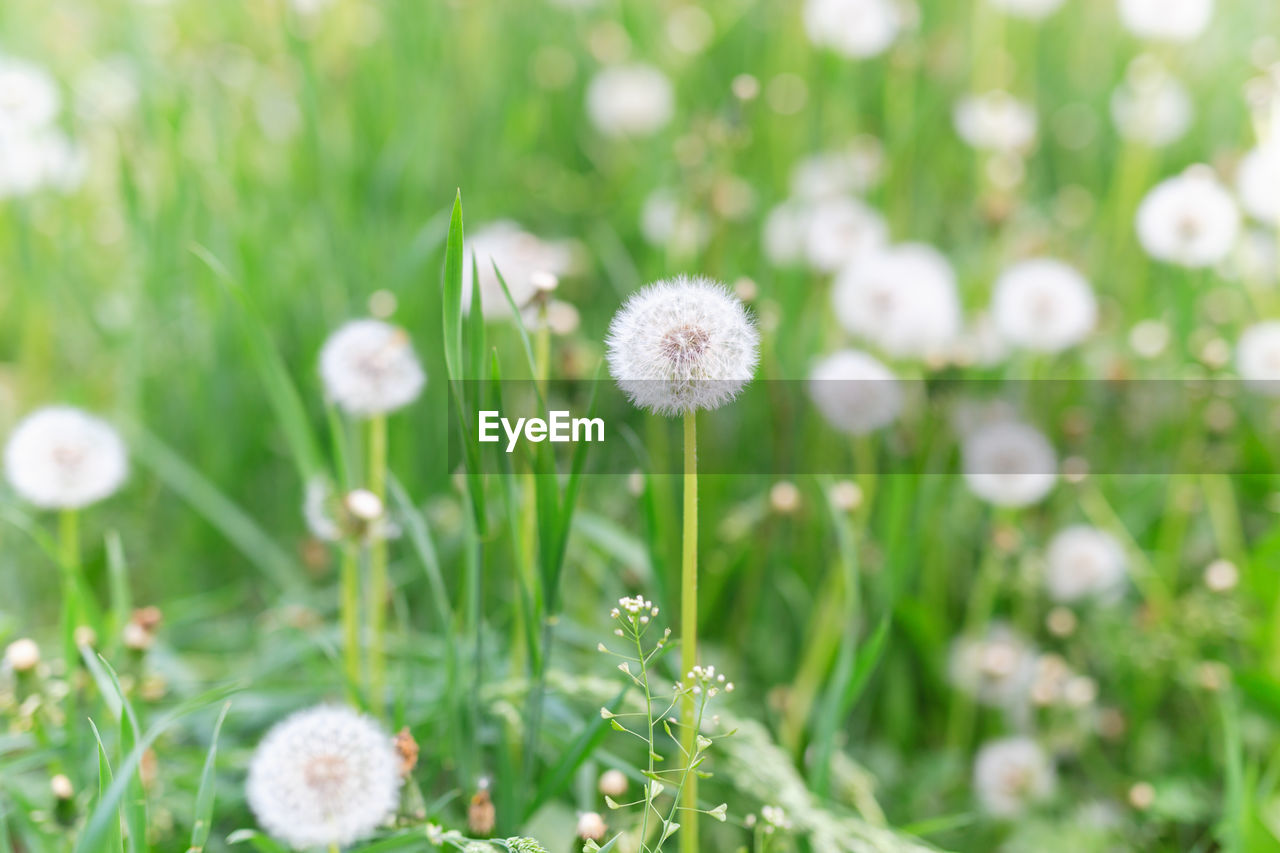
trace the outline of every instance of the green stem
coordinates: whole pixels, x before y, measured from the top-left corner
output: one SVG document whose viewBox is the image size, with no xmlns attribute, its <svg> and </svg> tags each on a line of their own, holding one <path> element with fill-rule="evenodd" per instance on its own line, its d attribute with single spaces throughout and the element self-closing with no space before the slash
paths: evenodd
<svg viewBox="0 0 1280 853">
<path fill-rule="evenodd" d="M 385 639 L 386 603 L 389 592 L 387 561 L 387 544 L 385 538 L 375 531 L 370 547 L 369 597 L 368 604 L 369 654 L 368 666 L 371 708 L 380 716 L 385 702 Z M 386 496 L 387 435 L 385 414 L 371 417 L 369 424 L 369 490 L 385 504 Z"/>
<path fill-rule="evenodd" d="M 342 547 L 341 580 L 341 599 L 340 603 L 344 652 L 344 669 L 352 704 L 358 705 L 361 677 L 360 644 L 360 585 L 358 551 L 356 544 L 346 543 Z"/>
<path fill-rule="evenodd" d="M 83 609 L 80 600 L 80 576 L 79 515 L 75 509 L 63 509 L 59 516 L 58 558 L 63 590 L 62 634 L 67 673 L 67 678 L 71 677 L 78 663 L 79 655 L 75 641 L 75 631 L 82 617 Z"/>
<path fill-rule="evenodd" d="M 684 414 L 684 488 L 681 601 L 681 681 L 685 681 L 698 661 L 697 650 L 698 606 L 697 543 L 698 531 L 697 508 L 697 478 L 696 413 L 691 411 Z M 680 835 L 680 848 L 683 853 L 699 853 L 697 801 L 697 773 L 688 773 L 688 780 L 681 794 L 681 803 L 687 811 Z M 684 696 L 682 704 L 682 744 L 687 761 L 694 762 L 696 753 L 697 726 L 695 720 L 695 700 L 691 691 Z"/>
</svg>

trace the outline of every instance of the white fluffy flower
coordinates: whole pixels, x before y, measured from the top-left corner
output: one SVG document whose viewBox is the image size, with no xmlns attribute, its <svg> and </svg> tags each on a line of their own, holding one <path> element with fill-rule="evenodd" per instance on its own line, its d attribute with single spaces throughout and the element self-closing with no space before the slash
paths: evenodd
<svg viewBox="0 0 1280 853">
<path fill-rule="evenodd" d="M 968 95 L 958 101 L 953 111 L 953 119 L 957 133 L 967 144 L 979 150 L 1002 152 L 1019 152 L 1030 148 L 1037 135 L 1037 117 L 1034 108 L 1006 92 L 997 90 L 978 95 Z"/>
<path fill-rule="evenodd" d="M 94 63 L 77 78 L 75 88 L 75 110 L 78 115 L 88 121 L 112 123 L 121 121 L 129 116 L 135 108 L 140 96 L 137 78 L 137 71 L 130 59 L 123 57 L 115 57 Z"/>
<path fill-rule="evenodd" d="M 53 406 L 35 411 L 19 423 L 6 444 L 4 458 L 7 479 L 20 497 L 41 508 L 54 509 L 78 509 L 110 496 L 122 485 L 128 475 L 128 461 L 125 446 L 115 429 L 107 423 L 78 409 L 65 406 Z"/>
<path fill-rule="evenodd" d="M 1137 210 L 1136 224 L 1139 241 L 1152 258 L 1193 268 L 1212 266 L 1222 260 L 1233 250 L 1240 228 L 1241 217 L 1235 201 L 1207 167 L 1194 167 L 1180 175 L 1163 181 L 1148 193 Z"/>
<path fill-rule="evenodd" d="M 804 24 L 810 39 L 814 44 L 827 47 L 851 58 L 868 58 L 882 53 L 889 48 L 896 38 L 904 23 L 900 8 L 894 0 L 806 0 L 804 11 Z"/>
<path fill-rule="evenodd" d="M 1002 623 L 992 623 L 981 637 L 961 637 L 954 641 L 949 654 L 948 675 L 952 685 L 978 702 L 993 707 L 1012 709 L 1025 701 L 1030 684 L 1034 676 L 1037 652 L 1024 638 Z"/>
<path fill-rule="evenodd" d="M 330 335 L 320 353 L 319 372 L 328 396 L 339 406 L 350 414 L 361 416 L 384 414 L 402 407 L 417 398 L 425 382 L 425 376 L 406 331 L 378 320 L 363 319 L 349 322 Z"/>
<path fill-rule="evenodd" d="M 682 276 L 652 284 L 632 295 L 614 317 L 607 338 L 609 368 L 614 379 L 635 405 L 665 416 L 717 408 L 732 400 L 753 376 L 758 358 L 759 335 L 744 305 L 723 286 L 706 279 Z"/>
<path fill-rule="evenodd" d="M 992 5 L 1011 15 L 1031 19 L 1041 19 L 1047 17 L 1061 7 L 1065 0 L 990 0 Z"/>
<path fill-rule="evenodd" d="M 815 365 L 809 376 L 809 390 L 815 404 L 824 417 L 839 430 L 855 435 L 867 434 L 890 424 L 897 418 L 902 406 L 902 390 L 894 374 L 873 356 L 854 350 L 842 350 L 824 358 Z"/>
<path fill-rule="evenodd" d="M 587 111 L 592 122 L 603 135 L 615 137 L 629 136 L 638 137 L 651 135 L 666 125 L 673 116 L 675 104 L 674 93 L 670 81 L 658 68 L 644 64 L 610 66 L 600 70 L 590 82 L 587 93 Z"/>
<path fill-rule="evenodd" d="M 1052 490 L 1057 478 L 1057 461 L 1055 451 L 1043 434 L 1031 426 L 1013 421 L 998 421 L 978 426 L 966 437 L 963 447 L 963 470 L 968 487 L 976 496 L 998 506 L 1023 507 L 1040 501 Z"/>
<path fill-rule="evenodd" d="M 391 739 L 373 720 L 345 707 L 321 706 L 296 713 L 273 727 L 258 745 L 250 765 L 246 789 L 247 800 L 263 829 L 298 850 L 329 845 L 345 846 L 369 836 L 396 810 L 400 786 L 399 759 Z"/>
<path fill-rule="evenodd" d="M 1121 137 L 1156 148 L 1170 144 L 1183 136 L 1191 124 L 1193 113 L 1192 100 L 1185 87 L 1177 79 L 1148 57 L 1140 57 L 1132 63 L 1124 81 L 1113 93 L 1110 103 L 1111 116 Z"/>
<path fill-rule="evenodd" d="M 1211 20 L 1214 8 L 1214 0 L 1120 0 L 1119 9 L 1122 22 L 1135 35 L 1141 38 L 1154 40 L 1182 42 L 1194 40 L 1206 29 Z"/>
<path fill-rule="evenodd" d="M 994 288 L 991 312 L 1000 334 L 1012 345 L 1040 352 L 1058 352 L 1080 342 L 1094 329 L 1097 315 L 1096 301 L 1090 285 L 1080 273 L 1070 266 L 1057 260 L 1041 258 L 1023 261 L 1012 266 L 999 277 Z"/>
<path fill-rule="evenodd" d="M 0 136 L 26 133 L 45 128 L 55 120 L 60 107 L 60 95 L 54 79 L 44 70 L 28 62 L 16 58 L 0 56 Z"/>
<path fill-rule="evenodd" d="M 884 164 L 884 153 L 882 144 L 872 136 L 861 136 L 846 148 L 817 153 L 801 160 L 793 168 L 791 175 L 791 191 L 797 198 L 818 199 L 839 195 L 863 193 L 874 185 L 881 176 Z"/>
<path fill-rule="evenodd" d="M 0 198 L 24 196 L 48 187 L 68 193 L 82 183 L 87 170 L 86 153 L 55 126 L 41 130 L 7 136 L 0 135 Z"/>
<path fill-rule="evenodd" d="M 1280 225 L 1280 140 L 1274 140 L 1250 151 L 1241 161 L 1237 175 L 1237 188 L 1242 205 L 1247 213 L 1261 222 L 1272 225 Z"/>
<path fill-rule="evenodd" d="M 1050 597 L 1057 602 L 1069 603 L 1088 598 L 1107 600 L 1113 598 L 1122 590 L 1127 578 L 1126 558 L 1123 548 L 1113 536 L 1097 528 L 1085 525 L 1073 525 L 1062 530 L 1052 538 L 1046 552 L 1046 584 Z"/>
<path fill-rule="evenodd" d="M 833 272 L 859 259 L 885 243 L 888 237 L 888 228 L 882 216 L 862 201 L 851 198 L 833 198 L 818 202 L 811 210 L 807 218 L 807 231 L 805 243 L 806 256 L 813 267 L 821 272 Z"/>
<path fill-rule="evenodd" d="M 522 307 L 532 299 L 536 291 L 535 276 L 541 273 L 549 273 L 558 277 L 570 272 L 573 266 L 573 246 L 567 241 L 547 241 L 522 229 L 520 225 L 510 220 L 500 220 L 479 227 L 466 238 L 464 248 L 462 304 L 464 312 L 469 313 L 473 283 L 473 259 L 479 276 L 481 310 L 485 317 L 491 319 L 509 318 L 512 312 L 494 269 L 495 263 L 517 307 Z"/>
<path fill-rule="evenodd" d="M 1237 368 L 1241 376 L 1252 388 L 1269 396 L 1280 396 L 1280 321 L 1266 321 L 1249 326 L 1241 336 L 1237 349 Z"/>
<path fill-rule="evenodd" d="M 789 199 L 773 207 L 765 218 L 762 237 L 764 252 L 769 261 L 776 266 L 790 266 L 804 259 L 811 212 L 810 204 L 801 200 Z"/>
<path fill-rule="evenodd" d="M 646 240 L 652 245 L 669 249 L 675 255 L 686 257 L 697 254 L 707 243 L 711 235 L 711 225 L 707 216 L 700 211 L 683 203 L 676 193 L 666 189 L 654 190 L 647 198 L 641 211 L 641 231 Z"/>
<path fill-rule="evenodd" d="M 1009 737 L 988 742 L 979 751 L 975 760 L 973 779 L 975 794 L 984 811 L 996 817 L 1007 818 L 1017 816 L 1030 805 L 1051 796 L 1056 784 L 1055 773 L 1051 759 L 1038 744 L 1026 737 Z"/>
<path fill-rule="evenodd" d="M 873 252 L 845 268 L 836 279 L 832 291 L 833 306 L 838 320 L 847 331 L 870 340 L 893 357 L 927 357 L 944 350 L 959 332 L 962 319 L 954 272 L 945 258 L 933 248 L 922 244 L 903 244 Z"/>
</svg>

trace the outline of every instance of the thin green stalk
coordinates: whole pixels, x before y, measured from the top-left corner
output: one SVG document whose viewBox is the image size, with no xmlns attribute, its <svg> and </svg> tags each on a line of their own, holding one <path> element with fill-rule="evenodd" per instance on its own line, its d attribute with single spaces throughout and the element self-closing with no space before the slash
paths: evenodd
<svg viewBox="0 0 1280 853">
<path fill-rule="evenodd" d="M 684 414 L 684 488 L 681 603 L 681 681 L 685 681 L 698 662 L 697 647 L 698 609 L 697 540 L 698 532 L 697 509 L 697 477 L 696 414 L 692 411 Z M 699 853 L 697 802 L 697 773 L 688 774 L 688 780 L 681 793 L 681 804 L 689 813 L 680 833 L 680 848 L 683 853 Z M 686 693 L 682 703 L 682 746 L 688 761 L 693 762 L 696 752 L 697 726 L 695 722 L 695 700 L 691 691 Z"/>
<path fill-rule="evenodd" d="M 358 549 L 354 543 L 344 543 L 342 547 L 341 578 L 341 599 L 340 604 L 344 652 L 344 669 L 352 704 L 358 705 L 361 682 L 360 638 L 360 585 Z"/>
<path fill-rule="evenodd" d="M 80 600 L 80 568 L 79 515 L 76 509 L 63 509 L 59 515 L 58 557 L 63 590 L 63 643 L 68 678 L 78 665 L 79 655 L 75 641 L 75 631 L 82 617 L 83 610 Z"/>
<path fill-rule="evenodd" d="M 381 714 L 383 709 L 385 682 L 385 637 L 386 603 L 389 592 L 387 561 L 387 543 L 382 535 L 374 535 L 370 547 L 369 593 L 368 608 L 369 651 L 368 669 L 369 677 L 369 698 L 375 713 Z M 385 504 L 386 494 L 387 435 L 385 415 L 379 414 L 369 420 L 369 490 Z"/>
</svg>

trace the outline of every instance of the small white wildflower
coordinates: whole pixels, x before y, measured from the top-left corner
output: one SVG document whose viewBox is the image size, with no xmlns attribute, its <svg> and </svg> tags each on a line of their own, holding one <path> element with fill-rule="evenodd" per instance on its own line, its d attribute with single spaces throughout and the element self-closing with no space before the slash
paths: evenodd
<svg viewBox="0 0 1280 853">
<path fill-rule="evenodd" d="M 32 640 L 28 638 L 20 638 L 9 644 L 5 650 L 4 661 L 15 673 L 22 673 L 29 672 L 37 666 L 40 660 L 40 653 L 38 645 Z"/>
<path fill-rule="evenodd" d="M 394 812 L 400 795 L 400 759 L 389 736 L 371 719 L 344 707 L 321 706 L 296 713 L 273 727 L 258 745 L 250 765 L 246 789 L 247 800 L 263 829 L 299 850 L 317 846 L 345 846 L 369 836 Z"/>
<path fill-rule="evenodd" d="M 1280 396 L 1280 321 L 1264 321 L 1250 326 L 1243 332 L 1237 347 L 1236 364 L 1241 377 L 1255 390 L 1270 396 Z"/>
<path fill-rule="evenodd" d="M 766 216 L 764 221 L 762 239 L 765 256 L 775 266 L 789 266 L 804 260 L 812 206 L 806 201 L 790 199 L 773 207 Z"/>
<path fill-rule="evenodd" d="M 7 56 L 0 56 L 0 137 L 24 134 L 47 127 L 55 120 L 60 108 L 61 100 L 56 82 L 45 70 L 27 61 Z"/>
<path fill-rule="evenodd" d="M 753 377 L 758 357 L 759 335 L 745 307 L 721 285 L 706 279 L 681 276 L 652 284 L 632 295 L 614 317 L 607 337 L 609 371 L 633 404 L 659 414 L 672 415 L 717 408 L 732 400 Z"/>
<path fill-rule="evenodd" d="M 1057 459 L 1053 447 L 1041 432 L 1028 425 L 1011 421 L 998 421 L 980 426 L 967 436 L 963 445 L 963 466 L 966 483 L 977 497 L 999 506 L 1020 507 L 1037 503 L 1051 491 L 1057 480 Z"/>
<path fill-rule="evenodd" d="M 705 247 L 711 236 L 711 224 L 707 216 L 700 211 L 683 203 L 674 191 L 664 188 L 653 191 L 644 202 L 641 213 L 641 231 L 646 240 L 652 245 L 669 249 L 675 256 L 688 257 L 696 254 Z"/>
<path fill-rule="evenodd" d="M 800 160 L 792 169 L 790 181 L 792 192 L 797 199 L 815 200 L 851 194 L 860 194 L 871 188 L 881 176 L 884 165 L 883 145 L 872 136 L 861 136 L 845 148 L 817 153 Z"/>
<path fill-rule="evenodd" d="M 832 289 L 832 299 L 836 317 L 848 332 L 867 338 L 893 357 L 929 357 L 944 349 L 958 334 L 961 323 L 961 313 L 954 272 L 945 258 L 933 248 L 922 244 L 904 244 L 873 252 L 844 269 L 837 278 Z"/>
<path fill-rule="evenodd" d="M 1071 266 L 1057 260 L 1041 258 L 1019 262 L 1004 272 L 997 281 L 994 289 L 991 313 L 999 333 L 1012 345 L 1039 352 L 1059 352 L 1082 341 L 1095 327 L 1097 316 L 1097 306 L 1093 292 L 1085 278 Z"/>
<path fill-rule="evenodd" d="M 993 6 L 1013 16 L 1031 19 L 1042 19 L 1049 16 L 1063 5 L 1064 0 L 989 0 Z"/>
<path fill-rule="evenodd" d="M 1036 652 L 1026 640 L 1002 623 L 992 623 L 981 637 L 961 637 L 954 641 L 949 654 L 948 669 L 949 680 L 955 688 L 973 697 L 977 702 L 994 707 L 1012 708 L 1024 699 L 1034 674 L 1037 657 Z"/>
<path fill-rule="evenodd" d="M 599 841 L 603 839 L 607 832 L 607 826 L 602 816 L 595 812 L 585 812 L 579 815 L 576 831 L 577 836 L 581 839 Z"/>
<path fill-rule="evenodd" d="M 822 272 L 834 272 L 865 257 L 885 244 L 888 238 L 888 227 L 882 216 L 868 205 L 856 199 L 840 197 L 821 201 L 812 207 L 806 219 L 805 253 L 811 267 Z"/>
<path fill-rule="evenodd" d="M 817 45 L 827 47 L 850 58 L 860 59 L 875 56 L 887 50 L 895 40 L 903 26 L 902 13 L 894 0 L 806 0 L 804 8 L 804 24 L 810 40 Z"/>
<path fill-rule="evenodd" d="M 64 406 L 50 406 L 30 414 L 16 426 L 5 447 L 4 462 L 7 479 L 18 495 L 35 506 L 47 509 L 78 509 L 108 497 L 120 488 L 129 473 L 125 446 L 115 429 L 104 421 L 75 408 Z"/>
<path fill-rule="evenodd" d="M 1280 194 L 1277 190 L 1280 185 L 1280 140 L 1274 140 L 1251 150 L 1240 163 L 1236 184 L 1241 203 L 1247 213 L 1261 222 L 1270 225 L 1280 225 Z"/>
<path fill-rule="evenodd" d="M 1030 148 L 1037 135 L 1037 117 L 1034 108 L 1006 92 L 997 90 L 981 94 L 964 96 L 953 109 L 953 119 L 957 133 L 967 144 L 979 150 L 999 152 L 1021 152 Z"/>
<path fill-rule="evenodd" d="M 1214 0 L 1120 0 L 1119 9 L 1122 22 L 1132 33 L 1140 38 L 1161 41 L 1184 42 L 1194 40 L 1207 28 L 1213 14 Z"/>
<path fill-rule="evenodd" d="M 1111 116 L 1121 137 L 1156 148 L 1168 145 L 1182 137 L 1191 125 L 1193 110 L 1191 98 L 1185 87 L 1154 58 L 1146 55 L 1137 58 L 1130 65 L 1124 81 L 1113 93 L 1110 103 Z"/>
<path fill-rule="evenodd" d="M 140 97 L 137 79 L 137 70 L 130 58 L 119 56 L 97 62 L 87 68 L 77 79 L 75 85 L 75 109 L 77 114 L 88 122 L 117 123 L 129 117 L 134 110 Z"/>
<path fill-rule="evenodd" d="M 1090 598 L 1106 600 L 1114 598 L 1123 587 L 1127 579 L 1126 556 L 1120 543 L 1107 532 L 1087 525 L 1073 525 L 1058 532 L 1050 542 L 1046 552 L 1046 585 L 1050 596 L 1054 601 L 1068 603 Z"/>
<path fill-rule="evenodd" d="M 1229 591 L 1235 587 L 1239 580 L 1239 571 L 1233 562 L 1219 558 L 1210 563 L 1204 572 L 1203 580 L 1207 588 L 1214 592 L 1220 593 Z"/>
<path fill-rule="evenodd" d="M 618 769 L 612 768 L 601 774 L 598 783 L 598 789 L 604 796 L 619 797 L 625 794 L 629 786 L 629 782 L 625 773 Z"/>
<path fill-rule="evenodd" d="M 1026 737 L 1011 737 L 988 742 L 979 751 L 974 765 L 973 784 L 979 802 L 984 810 L 995 817 L 1008 818 L 1018 815 L 1030 805 L 1051 796 L 1056 785 L 1055 774 L 1051 759 L 1038 744 Z"/>
<path fill-rule="evenodd" d="M 387 413 L 407 405 L 418 397 L 426 378 L 407 334 L 401 329 L 378 320 L 363 319 L 349 322 L 330 335 L 320 352 L 319 371 L 328 396 L 340 407 L 352 415 L 367 416 Z"/>
<path fill-rule="evenodd" d="M 864 435 L 891 424 L 897 418 L 902 407 L 902 391 L 896 378 L 888 368 L 868 354 L 853 350 L 842 350 L 824 358 L 810 371 L 809 391 L 820 413 L 837 429 L 853 435 Z"/>
<path fill-rule="evenodd" d="M 1222 261 L 1234 247 L 1240 228 L 1240 213 L 1232 197 L 1206 166 L 1192 168 L 1178 176 L 1165 180 L 1148 193 L 1138 209 L 1136 223 L 1139 240 L 1145 250 L 1155 259 L 1193 268 L 1207 267 Z"/>
<path fill-rule="evenodd" d="M 522 308 L 532 300 L 538 291 L 537 280 L 546 275 L 560 277 L 570 272 L 574 263 L 574 251 L 571 242 L 545 240 L 524 230 L 519 224 L 510 220 L 499 220 L 478 227 L 466 236 L 464 248 L 462 300 L 463 311 L 469 314 L 475 274 L 479 275 L 481 312 L 487 320 L 509 319 L 511 311 L 494 266 L 498 269 L 517 308 Z"/>
<path fill-rule="evenodd" d="M 598 72 L 589 85 L 587 93 L 587 111 L 592 122 L 602 134 L 612 137 L 639 137 L 651 135 L 664 127 L 674 115 L 675 99 L 670 80 L 657 68 L 644 64 L 608 66 Z"/>
</svg>

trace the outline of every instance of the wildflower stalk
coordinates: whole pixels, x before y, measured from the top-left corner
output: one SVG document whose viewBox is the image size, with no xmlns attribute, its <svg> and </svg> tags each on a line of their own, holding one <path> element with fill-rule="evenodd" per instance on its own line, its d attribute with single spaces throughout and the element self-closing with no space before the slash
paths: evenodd
<svg viewBox="0 0 1280 853">
<path fill-rule="evenodd" d="M 381 713 L 385 680 L 385 621 L 386 601 L 389 589 L 387 562 L 387 544 L 384 535 L 373 536 L 370 546 L 370 557 L 368 615 L 369 644 L 368 665 L 370 700 L 376 713 Z M 386 495 L 387 436 L 385 415 L 379 414 L 369 419 L 369 489 L 385 507 Z"/>
<path fill-rule="evenodd" d="M 693 410 L 684 414 L 684 484 L 682 571 L 681 598 L 681 630 L 682 680 L 697 666 L 698 589 L 697 564 L 697 476 L 696 415 Z M 679 801 L 690 813 L 680 835 L 682 853 L 699 853 L 697 810 L 697 773 L 690 775 L 687 785 L 683 783 Z M 682 747 L 689 762 L 693 762 L 696 751 L 697 727 L 694 722 L 695 702 L 694 695 L 690 692 L 683 697 L 681 715 L 684 726 L 682 730 Z"/>
<path fill-rule="evenodd" d="M 82 613 L 80 598 L 80 578 L 79 514 L 77 510 L 68 508 L 59 513 L 58 555 L 61 572 L 63 591 L 63 636 L 64 654 L 69 678 L 77 663 L 79 656 L 75 641 L 75 630 Z"/>
<path fill-rule="evenodd" d="M 341 599 L 340 603 L 344 650 L 344 670 L 352 703 L 357 705 L 361 682 L 359 591 L 360 584 L 358 550 L 353 543 L 347 542 L 342 545 L 341 580 Z"/>
</svg>

